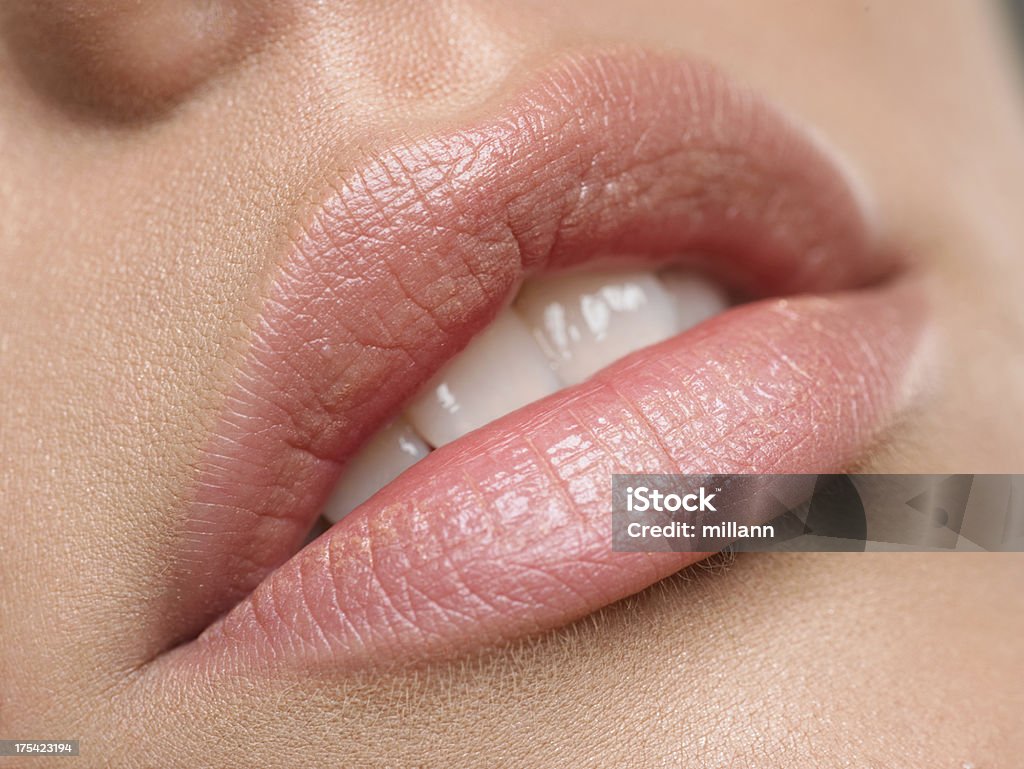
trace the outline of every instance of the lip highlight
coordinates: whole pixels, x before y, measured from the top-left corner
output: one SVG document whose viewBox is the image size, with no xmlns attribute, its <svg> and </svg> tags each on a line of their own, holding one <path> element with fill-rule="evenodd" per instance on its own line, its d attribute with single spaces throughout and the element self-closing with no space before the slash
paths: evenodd
<svg viewBox="0 0 1024 769">
<path fill-rule="evenodd" d="M 200 465 L 196 493 L 180 535 L 184 556 L 168 573 L 181 584 L 172 612 L 185 638 L 256 589 L 180 653 L 259 663 L 325 661 L 343 670 L 456 653 L 555 627 L 632 593 L 696 560 L 698 555 L 612 553 L 610 539 L 610 485 L 612 472 L 823 472 L 840 470 L 868 450 L 903 404 L 922 311 L 916 287 L 904 281 L 873 288 L 898 266 L 887 252 L 875 248 L 859 201 L 834 163 L 774 109 L 703 64 L 638 51 L 569 54 L 539 73 L 511 100 L 491 107 L 489 117 L 393 148 L 340 175 L 316 211 L 297 226 L 252 329 L 252 343 Z M 709 254 L 702 268 L 752 295 L 772 297 L 728 311 L 675 338 L 633 354 L 580 384 L 527 406 L 432 453 L 264 580 L 296 550 L 347 457 L 502 309 L 526 273 L 587 263 L 610 254 L 637 254 L 636 263 L 659 264 L 683 252 Z"/>
</svg>

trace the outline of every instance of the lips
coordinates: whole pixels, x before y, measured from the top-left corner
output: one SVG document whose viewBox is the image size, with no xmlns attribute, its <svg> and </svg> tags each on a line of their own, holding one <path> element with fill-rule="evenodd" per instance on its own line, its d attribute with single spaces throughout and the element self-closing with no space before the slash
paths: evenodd
<svg viewBox="0 0 1024 769">
<path fill-rule="evenodd" d="M 876 246 L 858 199 L 833 161 L 771 107 L 703 64 L 631 51 L 569 54 L 535 75 L 508 101 L 491 105 L 473 122 L 385 149 L 337 177 L 315 211 L 295 227 L 252 326 L 251 343 L 199 465 L 195 495 L 179 535 L 184 559 L 168 568 L 176 588 L 167 617 L 181 639 L 238 603 L 181 652 L 267 664 L 323 662 L 343 670 L 455 654 L 559 626 L 645 587 L 696 560 L 696 554 L 611 553 L 609 499 L 613 472 L 823 472 L 841 470 L 869 450 L 904 404 L 922 309 L 915 287 L 893 278 L 899 264 Z M 504 308 L 526 275 L 616 256 L 644 266 L 661 265 L 682 254 L 702 254 L 700 268 L 759 301 L 736 307 L 660 344 L 637 351 L 592 377 L 515 411 L 434 451 L 291 559 L 349 457 Z"/>
</svg>

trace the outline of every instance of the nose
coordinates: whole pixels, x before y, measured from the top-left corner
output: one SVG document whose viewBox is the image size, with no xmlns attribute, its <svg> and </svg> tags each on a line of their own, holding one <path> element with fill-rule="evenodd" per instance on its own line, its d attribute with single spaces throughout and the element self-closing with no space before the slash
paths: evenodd
<svg viewBox="0 0 1024 769">
<path fill-rule="evenodd" d="M 528 3 L 506 4 L 485 0 L 391 0 L 332 0 L 148 0 L 11 0 L 0 12 L 0 21 L 14 59 L 29 84 L 57 102 L 110 119 L 137 119 L 163 115 L 211 80 L 225 75 L 246 62 L 265 67 L 271 77 L 289 76 L 297 81 L 308 76 L 337 81 L 333 91 L 383 111 L 443 104 L 452 100 L 469 101 L 507 76 L 514 59 L 542 36 L 543 24 L 527 10 Z"/>
<path fill-rule="evenodd" d="M 255 4 L 247 0 L 150 0 L 142 4 L 134 0 L 14 0 L 3 9 L 3 29 L 16 64 L 27 81 L 40 92 L 64 105 L 106 117 L 136 118 L 160 112 L 176 104 L 250 45 L 262 25 L 254 24 Z"/>
</svg>

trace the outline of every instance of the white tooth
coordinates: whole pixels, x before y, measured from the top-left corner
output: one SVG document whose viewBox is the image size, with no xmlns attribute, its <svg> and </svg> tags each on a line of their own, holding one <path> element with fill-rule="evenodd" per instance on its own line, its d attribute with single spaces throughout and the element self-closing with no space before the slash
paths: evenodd
<svg viewBox="0 0 1024 769">
<path fill-rule="evenodd" d="M 348 463 L 323 513 L 324 517 L 334 524 L 412 465 L 428 454 L 430 449 L 422 439 L 405 419 L 398 417 L 376 433 Z"/>
<path fill-rule="evenodd" d="M 724 291 L 717 285 L 698 273 L 679 268 L 671 268 L 659 274 L 661 281 L 672 300 L 676 313 L 676 332 L 680 333 L 721 312 L 728 308 L 730 302 Z"/>
<path fill-rule="evenodd" d="M 621 357 L 635 350 L 663 340 L 676 333 L 676 319 L 671 300 L 660 282 L 650 273 L 633 270 L 608 270 L 599 272 L 569 273 L 545 277 L 528 283 L 520 293 L 515 306 L 524 318 L 563 383 L 569 385 L 579 382 Z"/>
<path fill-rule="evenodd" d="M 512 310 L 505 310 L 494 322 L 470 342 L 466 348 L 435 375 L 409 406 L 406 415 L 414 427 L 433 447 L 441 446 L 497 418 L 559 389 L 559 382 L 549 367 L 544 356 L 521 319 Z"/>
</svg>

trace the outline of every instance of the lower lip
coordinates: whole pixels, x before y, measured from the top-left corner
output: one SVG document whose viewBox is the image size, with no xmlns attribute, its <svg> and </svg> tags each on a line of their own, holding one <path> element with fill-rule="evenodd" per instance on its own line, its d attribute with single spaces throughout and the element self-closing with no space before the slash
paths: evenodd
<svg viewBox="0 0 1024 769">
<path fill-rule="evenodd" d="M 519 410 L 431 454 L 280 569 L 198 641 L 207 654 L 223 653 L 226 638 L 266 661 L 287 657 L 293 666 L 326 660 L 337 669 L 356 669 L 414 658 L 437 658 L 560 626 L 635 592 L 701 558 L 701 553 L 613 553 L 610 542 L 611 475 L 616 472 L 832 472 L 843 469 L 869 449 L 909 397 L 924 304 L 917 285 L 902 281 L 888 287 L 830 295 L 768 300 L 734 309 L 680 336 L 629 356 L 589 381 Z"/>
</svg>

